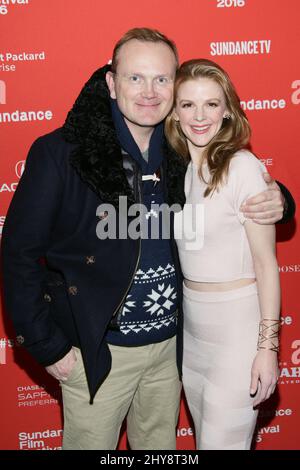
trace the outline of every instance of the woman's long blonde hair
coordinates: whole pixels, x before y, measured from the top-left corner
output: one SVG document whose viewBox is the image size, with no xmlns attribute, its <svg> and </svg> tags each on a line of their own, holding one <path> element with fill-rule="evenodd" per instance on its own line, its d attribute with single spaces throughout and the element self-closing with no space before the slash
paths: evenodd
<svg viewBox="0 0 300 470">
<path fill-rule="evenodd" d="M 208 78 L 214 80 L 223 90 L 226 102 L 227 110 L 230 115 L 230 119 L 223 119 L 222 127 L 206 148 L 204 154 L 203 162 L 206 160 L 211 177 L 204 195 L 205 197 L 216 190 L 222 183 L 228 173 L 229 163 L 235 152 L 247 146 L 249 142 L 251 131 L 246 115 L 241 107 L 239 98 L 235 89 L 227 73 L 218 65 L 212 61 L 205 59 L 195 59 L 184 62 L 179 69 L 177 73 L 174 88 L 174 107 L 175 107 L 178 89 L 184 82 L 201 78 Z M 167 138 L 174 150 L 188 162 L 191 158 L 189 152 L 186 138 L 181 130 L 179 122 L 174 119 L 173 112 L 167 118 L 165 124 L 165 131 Z M 203 180 L 202 164 L 199 170 L 199 175 Z"/>
</svg>

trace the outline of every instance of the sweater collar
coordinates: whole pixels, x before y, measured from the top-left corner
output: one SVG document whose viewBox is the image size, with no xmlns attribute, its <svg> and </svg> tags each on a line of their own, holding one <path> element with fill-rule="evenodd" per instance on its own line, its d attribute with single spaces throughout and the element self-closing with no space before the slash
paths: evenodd
<svg viewBox="0 0 300 470">
<path fill-rule="evenodd" d="M 111 104 L 112 116 L 118 139 L 121 146 L 130 156 L 134 158 L 141 168 L 143 175 L 149 174 L 153 174 L 161 165 L 163 157 L 162 151 L 163 137 L 163 124 L 161 123 L 157 125 L 154 129 L 150 139 L 148 154 L 148 162 L 146 162 L 128 127 L 115 99 L 111 99 Z"/>
</svg>

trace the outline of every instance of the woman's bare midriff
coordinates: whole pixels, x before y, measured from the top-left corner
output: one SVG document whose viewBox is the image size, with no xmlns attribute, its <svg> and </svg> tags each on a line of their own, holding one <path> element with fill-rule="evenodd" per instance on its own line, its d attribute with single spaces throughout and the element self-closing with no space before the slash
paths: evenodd
<svg viewBox="0 0 300 470">
<path fill-rule="evenodd" d="M 233 290 L 239 288 L 244 287 L 253 283 L 257 280 L 254 278 L 246 278 L 244 279 L 240 279 L 232 281 L 224 282 L 214 282 L 216 283 L 208 282 L 197 282 L 186 279 L 184 281 L 185 285 L 189 288 L 195 290 L 204 292 L 225 291 Z"/>
</svg>

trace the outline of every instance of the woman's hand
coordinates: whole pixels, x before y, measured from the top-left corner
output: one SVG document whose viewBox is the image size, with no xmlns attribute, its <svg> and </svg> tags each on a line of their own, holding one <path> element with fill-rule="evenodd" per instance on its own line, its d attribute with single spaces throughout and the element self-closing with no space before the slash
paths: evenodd
<svg viewBox="0 0 300 470">
<path fill-rule="evenodd" d="M 279 377 L 279 371 L 278 364 L 277 353 L 271 350 L 259 350 L 257 353 L 252 366 L 251 375 L 250 396 L 256 395 L 253 403 L 253 407 L 257 406 L 260 403 L 268 399 L 274 391 L 276 387 L 277 381 Z"/>
<path fill-rule="evenodd" d="M 243 205 L 241 209 L 245 217 L 251 219 L 258 224 L 273 224 L 282 219 L 284 210 L 285 199 L 278 185 L 277 184 L 268 173 L 263 173 L 264 180 L 268 185 L 268 189 L 248 199 Z"/>
</svg>

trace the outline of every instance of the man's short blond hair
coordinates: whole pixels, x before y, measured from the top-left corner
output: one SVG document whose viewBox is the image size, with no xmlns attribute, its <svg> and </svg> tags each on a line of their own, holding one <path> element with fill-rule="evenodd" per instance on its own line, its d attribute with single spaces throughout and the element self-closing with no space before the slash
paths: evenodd
<svg viewBox="0 0 300 470">
<path fill-rule="evenodd" d="M 120 39 L 116 44 L 113 51 L 112 64 L 111 68 L 112 72 L 116 72 L 117 63 L 118 59 L 119 52 L 121 47 L 129 41 L 134 39 L 143 42 L 163 43 L 167 45 L 171 49 L 174 54 L 176 62 L 176 69 L 179 65 L 179 61 L 177 48 L 173 40 L 170 39 L 166 36 L 157 30 L 148 28 L 133 28 L 126 32 Z"/>
</svg>

